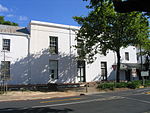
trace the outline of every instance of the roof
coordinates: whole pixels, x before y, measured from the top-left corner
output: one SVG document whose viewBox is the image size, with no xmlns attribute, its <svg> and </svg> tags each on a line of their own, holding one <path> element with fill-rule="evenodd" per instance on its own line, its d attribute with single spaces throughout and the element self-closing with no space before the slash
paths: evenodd
<svg viewBox="0 0 150 113">
<path fill-rule="evenodd" d="M 51 27 L 60 28 L 66 29 L 79 30 L 80 28 L 81 27 L 69 25 L 59 24 L 54 23 L 44 22 L 32 20 L 30 23 L 30 25 L 38 25 Z"/>
<path fill-rule="evenodd" d="M 0 25 L 0 33 L 12 34 L 19 35 L 28 35 L 29 33 L 28 29 L 25 27 L 14 26 L 6 25 Z"/>
</svg>

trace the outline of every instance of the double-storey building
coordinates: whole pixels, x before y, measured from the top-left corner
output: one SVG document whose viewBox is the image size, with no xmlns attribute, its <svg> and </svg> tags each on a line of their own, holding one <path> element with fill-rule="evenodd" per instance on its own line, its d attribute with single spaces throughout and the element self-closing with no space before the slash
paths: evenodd
<svg viewBox="0 0 150 113">
<path fill-rule="evenodd" d="M 89 65 L 86 60 L 80 60 L 77 58 L 78 54 L 77 50 L 74 46 L 78 43 L 76 39 L 76 32 L 81 28 L 74 26 L 66 25 L 50 23 L 46 22 L 35 21 L 31 21 L 27 28 L 18 27 L 1 25 L 0 36 L 0 54 L 1 70 L 4 68 L 4 61 L 6 70 L 5 72 L 8 77 L 7 80 L 8 84 L 36 84 L 59 83 L 68 83 L 89 82 L 105 80 L 114 80 L 116 79 L 115 75 L 116 71 L 114 67 L 116 64 L 116 54 L 112 51 L 108 51 L 106 56 L 99 54 L 95 55 L 95 61 Z M 132 80 L 131 69 L 129 70 L 127 68 L 127 64 L 136 64 L 137 62 L 136 51 L 136 47 L 130 45 L 129 47 L 121 49 L 121 61 L 122 65 L 121 70 L 121 80 L 128 80 L 128 79 Z M 5 73 L 1 72 L 1 79 Z M 138 76 L 133 78 L 138 80 Z M 128 74 L 127 75 L 127 70 L 128 70 Z"/>
</svg>

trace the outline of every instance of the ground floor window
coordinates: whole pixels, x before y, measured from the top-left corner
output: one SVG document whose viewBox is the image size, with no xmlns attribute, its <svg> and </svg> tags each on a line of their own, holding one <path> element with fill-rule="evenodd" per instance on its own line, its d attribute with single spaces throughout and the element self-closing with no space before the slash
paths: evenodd
<svg viewBox="0 0 150 113">
<path fill-rule="evenodd" d="M 1 61 L 1 69 L 0 70 L 1 74 L 0 75 L 1 75 L 1 79 L 9 79 L 10 77 L 10 61 Z"/>
<path fill-rule="evenodd" d="M 77 77 L 79 82 L 86 82 L 85 75 L 85 61 L 83 61 L 79 60 L 77 63 L 78 75 Z"/>
<path fill-rule="evenodd" d="M 101 72 L 102 80 L 107 80 L 107 62 L 101 62 Z"/>
<path fill-rule="evenodd" d="M 53 79 L 58 79 L 58 61 L 56 60 L 50 60 L 49 63 L 49 69 L 50 77 Z"/>
</svg>

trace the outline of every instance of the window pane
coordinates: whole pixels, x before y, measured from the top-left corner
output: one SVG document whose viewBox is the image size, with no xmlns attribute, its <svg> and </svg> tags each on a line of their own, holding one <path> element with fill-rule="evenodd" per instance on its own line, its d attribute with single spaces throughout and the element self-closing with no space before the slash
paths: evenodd
<svg viewBox="0 0 150 113">
<path fill-rule="evenodd" d="M 79 56 L 83 56 L 82 55 L 84 51 L 83 40 L 79 39 L 77 41 L 77 53 Z"/>
<path fill-rule="evenodd" d="M 10 61 L 1 61 L 1 78 L 7 79 L 10 78 Z"/>
<path fill-rule="evenodd" d="M 49 70 L 51 78 L 56 79 L 58 79 L 58 61 L 56 61 L 50 60 L 49 65 L 50 72 Z"/>
<path fill-rule="evenodd" d="M 50 36 L 50 46 L 49 44 L 50 48 L 50 53 L 53 54 L 57 54 L 58 52 L 58 39 L 59 38 L 55 37 Z"/>
<path fill-rule="evenodd" d="M 125 60 L 129 60 L 129 52 L 125 52 Z"/>
<path fill-rule="evenodd" d="M 101 75 L 105 76 L 106 72 L 105 74 L 105 69 L 101 69 Z"/>
<path fill-rule="evenodd" d="M 10 50 L 10 39 L 3 39 L 3 50 L 11 51 Z"/>
<path fill-rule="evenodd" d="M 85 61 L 83 61 L 79 60 L 77 63 L 78 72 L 78 76 L 76 77 L 78 77 L 78 81 L 81 82 L 85 82 Z"/>
<path fill-rule="evenodd" d="M 103 78 L 103 80 L 107 80 L 107 62 L 101 62 L 101 75 Z"/>
<path fill-rule="evenodd" d="M 101 62 L 101 68 L 105 68 L 105 62 Z"/>
</svg>

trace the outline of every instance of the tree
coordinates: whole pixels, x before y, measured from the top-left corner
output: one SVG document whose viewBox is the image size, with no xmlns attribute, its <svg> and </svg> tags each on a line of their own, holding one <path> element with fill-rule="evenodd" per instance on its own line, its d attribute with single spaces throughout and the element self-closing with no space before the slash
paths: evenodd
<svg viewBox="0 0 150 113">
<path fill-rule="evenodd" d="M 115 52 L 117 56 L 117 66 L 116 81 L 119 82 L 120 80 L 120 50 L 122 47 L 126 47 L 130 45 L 140 44 L 141 40 L 148 38 L 148 22 L 147 18 L 143 16 L 143 14 L 139 12 L 123 13 L 118 13 L 114 11 L 114 9 L 113 4 L 111 0 L 90 0 L 90 4 L 86 7 L 90 9 L 88 16 L 82 17 L 76 17 L 78 16 L 73 17 L 75 21 L 77 21 L 81 26 L 81 27 L 77 34 L 77 39 L 83 40 L 83 44 L 78 45 L 78 47 L 83 47 L 81 58 L 85 58 L 89 60 L 89 62 L 93 62 L 94 55 L 98 54 L 99 53 L 106 55 L 107 50 L 111 50 Z"/>
<path fill-rule="evenodd" d="M 150 12 L 149 4 L 149 0 L 124 0 L 126 1 L 118 0 L 113 0 L 114 6 L 115 6 L 115 10 L 118 12 L 124 12 L 139 11 Z"/>
<path fill-rule="evenodd" d="M 145 60 L 144 64 L 146 68 L 146 70 L 149 70 L 150 72 L 150 39 L 146 39 L 148 40 L 144 40 L 141 46 L 142 48 L 142 50 L 140 54 L 143 56 L 145 56 Z"/>
<path fill-rule="evenodd" d="M 4 20 L 4 16 L 0 16 L 0 24 L 7 25 L 18 26 L 18 24 L 13 22 L 7 21 Z"/>
</svg>

